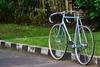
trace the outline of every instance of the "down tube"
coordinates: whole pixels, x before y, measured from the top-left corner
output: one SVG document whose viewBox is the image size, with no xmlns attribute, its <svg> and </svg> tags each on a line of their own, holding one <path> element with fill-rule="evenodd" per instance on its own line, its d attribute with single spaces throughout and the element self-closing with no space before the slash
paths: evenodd
<svg viewBox="0 0 100 67">
<path fill-rule="evenodd" d="M 69 41 L 72 41 L 70 35 L 66 26 L 64 22 L 62 25 L 64 26 L 67 36 L 68 34 Z"/>
<path fill-rule="evenodd" d="M 55 41 L 57 41 L 57 39 L 61 29 L 61 25 L 60 23 L 59 28 L 57 34 Z"/>
</svg>

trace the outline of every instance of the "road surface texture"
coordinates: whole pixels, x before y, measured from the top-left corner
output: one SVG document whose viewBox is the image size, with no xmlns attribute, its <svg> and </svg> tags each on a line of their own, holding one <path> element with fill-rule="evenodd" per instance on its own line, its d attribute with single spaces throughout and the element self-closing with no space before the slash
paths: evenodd
<svg viewBox="0 0 100 67">
<path fill-rule="evenodd" d="M 69 61 L 57 61 L 49 57 L 37 54 L 33 54 L 22 52 L 17 51 L 13 50 L 4 49 L 0 49 L 0 67 L 98 67 L 94 65 L 83 66 L 78 63 L 73 62 Z"/>
</svg>

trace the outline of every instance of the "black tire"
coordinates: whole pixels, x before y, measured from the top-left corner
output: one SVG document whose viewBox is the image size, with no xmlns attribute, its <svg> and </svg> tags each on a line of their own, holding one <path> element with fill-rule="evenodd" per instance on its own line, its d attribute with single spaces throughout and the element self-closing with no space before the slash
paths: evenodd
<svg viewBox="0 0 100 67">
<path fill-rule="evenodd" d="M 77 32 L 76 37 L 76 45 L 80 46 L 81 44 L 81 47 L 79 48 L 75 48 L 75 51 L 76 57 L 80 64 L 85 65 L 89 64 L 93 57 L 94 53 L 95 46 L 94 39 L 92 32 L 90 28 L 86 26 L 81 26 L 79 30 L 79 32 Z M 79 37 L 80 37 L 80 38 L 79 39 Z"/>
<path fill-rule="evenodd" d="M 61 26 L 60 28 L 60 24 L 55 24 L 51 29 L 49 35 L 49 39 L 48 40 L 50 52 L 51 55 L 54 59 L 59 60 L 63 58 L 66 52 L 66 34 L 64 28 Z M 58 31 L 59 29 L 59 33 L 58 35 Z"/>
</svg>

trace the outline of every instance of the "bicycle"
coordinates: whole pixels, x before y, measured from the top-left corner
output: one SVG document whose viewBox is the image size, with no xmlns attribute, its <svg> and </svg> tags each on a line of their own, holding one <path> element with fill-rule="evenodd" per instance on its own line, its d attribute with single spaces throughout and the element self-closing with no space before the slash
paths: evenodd
<svg viewBox="0 0 100 67">
<path fill-rule="evenodd" d="M 64 11 L 62 12 L 56 12 L 51 14 L 49 18 L 49 20 L 52 24 L 53 22 L 51 18 L 53 18 L 51 17 L 57 14 L 61 14 L 62 16 L 62 20 L 60 24 L 57 24 L 53 25 L 49 33 L 49 36 L 48 41 L 50 53 L 53 58 L 57 60 L 60 60 L 65 56 L 67 49 L 69 46 L 70 44 L 70 48 L 74 50 L 75 54 L 75 55 L 77 59 L 80 64 L 85 65 L 89 64 L 93 57 L 94 53 L 95 46 L 93 33 L 92 33 L 91 29 L 87 26 L 84 26 L 82 23 L 80 16 L 79 17 L 80 11 L 78 11 L 77 16 L 66 16 L 66 12 Z M 76 24 L 74 36 L 74 40 L 72 40 L 67 27 L 66 26 L 65 22 L 63 21 L 66 20 L 69 24 L 70 22 L 69 23 L 68 18 L 72 19 L 72 18 L 76 19 Z M 82 59 L 83 57 L 84 61 L 80 59 Z"/>
</svg>

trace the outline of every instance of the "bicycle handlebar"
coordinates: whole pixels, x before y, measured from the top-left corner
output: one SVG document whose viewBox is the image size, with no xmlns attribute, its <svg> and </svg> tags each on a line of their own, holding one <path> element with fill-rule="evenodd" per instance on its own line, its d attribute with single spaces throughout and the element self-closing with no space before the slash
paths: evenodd
<svg viewBox="0 0 100 67">
<path fill-rule="evenodd" d="M 57 12 L 53 13 L 49 16 L 49 20 L 52 24 L 53 22 L 51 19 L 52 16 L 58 14 L 62 14 L 60 15 L 65 14 L 65 11 L 61 12 Z"/>
<path fill-rule="evenodd" d="M 53 22 L 51 19 L 52 16 L 58 14 L 64 15 L 69 13 L 70 12 L 76 12 L 74 11 L 70 11 L 66 12 L 65 11 L 61 12 L 57 12 L 53 13 L 49 16 L 49 20 L 52 24 Z M 72 23 L 70 22 L 69 22 L 67 18 L 66 19 L 66 20 L 68 23 Z"/>
</svg>

